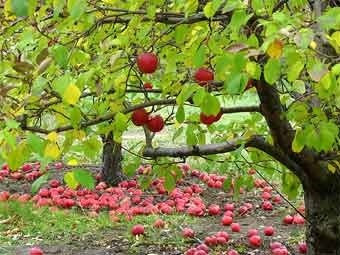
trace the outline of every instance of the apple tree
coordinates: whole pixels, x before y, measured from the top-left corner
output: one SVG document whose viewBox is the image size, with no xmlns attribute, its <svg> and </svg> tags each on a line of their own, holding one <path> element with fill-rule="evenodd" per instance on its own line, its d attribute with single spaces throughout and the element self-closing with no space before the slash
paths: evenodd
<svg viewBox="0 0 340 255">
<path fill-rule="evenodd" d="M 209 159 L 230 160 L 247 162 L 261 158 L 276 160 L 282 166 L 284 184 L 294 189 L 297 180 L 302 184 L 306 208 L 308 255 L 340 254 L 340 195 L 339 147 L 340 69 L 340 10 L 338 1 L 282 0 L 278 1 L 202 0 L 148 1 L 92 0 L 28 1 L 10 0 L 0 3 L 0 93 L 1 101 L 0 122 L 2 129 L 0 133 L 1 157 L 14 170 L 30 158 L 47 163 L 70 154 L 95 159 L 102 148 L 103 176 L 107 182 L 114 184 L 124 177 L 121 172 L 122 150 L 122 134 L 133 124 L 145 132 L 145 145 L 136 153 L 141 157 L 160 162 L 164 158 L 186 158 L 191 156 Z M 164 126 L 176 126 L 174 137 L 183 137 L 187 146 L 154 146 L 155 133 L 164 132 Z M 227 100 L 244 97 L 248 93 L 257 98 L 246 105 L 225 105 Z M 227 125 L 219 119 L 227 119 L 230 113 L 240 113 L 248 115 Z"/>
</svg>

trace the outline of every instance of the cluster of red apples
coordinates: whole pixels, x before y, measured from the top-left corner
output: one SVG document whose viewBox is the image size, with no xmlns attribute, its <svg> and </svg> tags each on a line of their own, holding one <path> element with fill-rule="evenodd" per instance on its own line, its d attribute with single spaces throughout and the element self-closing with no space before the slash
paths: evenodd
<svg viewBox="0 0 340 255">
<path fill-rule="evenodd" d="M 206 204 L 203 198 L 205 192 L 209 192 L 205 186 L 223 192 L 223 184 L 227 177 L 215 174 L 210 174 L 191 168 L 187 163 L 179 166 L 183 174 L 183 178 L 177 181 L 176 188 L 168 193 L 164 186 L 164 179 L 154 179 L 148 191 L 143 191 L 135 179 L 121 182 L 117 187 L 110 187 L 97 175 L 97 184 L 94 191 L 80 187 L 75 190 L 66 187 L 57 179 L 50 180 L 48 184 L 40 189 L 36 195 L 17 193 L 11 194 L 6 191 L 0 192 L 0 201 L 15 200 L 24 203 L 31 201 L 37 207 L 48 206 L 52 211 L 79 207 L 88 212 L 89 216 L 94 217 L 98 216 L 99 211 L 108 211 L 111 221 L 118 222 L 123 219 L 130 220 L 137 215 L 149 215 L 153 214 L 166 215 L 177 213 L 184 213 L 196 217 L 219 217 L 220 225 L 225 230 L 204 237 L 201 244 L 188 250 L 185 255 L 199 255 L 209 254 L 209 250 L 219 249 L 226 246 L 233 238 L 233 233 L 243 233 L 248 240 L 249 247 L 259 248 L 264 246 L 263 238 L 271 238 L 271 255 L 283 255 L 288 254 L 287 248 L 282 244 L 275 243 L 275 235 L 276 229 L 272 226 L 266 226 L 261 231 L 253 228 L 247 229 L 236 221 L 252 215 L 258 210 L 269 213 L 282 203 L 280 196 L 273 194 L 273 188 L 262 180 L 254 178 L 255 194 L 259 195 L 260 203 L 256 203 L 251 200 L 238 203 L 231 202 L 215 204 Z M 41 175 L 38 169 L 39 163 L 31 164 L 27 163 L 15 172 L 9 170 L 8 165 L 4 165 L 0 172 L 1 180 L 12 181 L 18 180 L 17 175 L 13 176 L 14 173 L 21 174 L 22 181 L 31 181 L 26 175 L 35 171 Z M 286 215 L 281 222 L 286 225 L 292 224 L 299 225 L 304 224 L 304 218 L 298 214 L 292 215 Z M 147 235 L 149 226 L 135 225 L 131 230 L 131 235 Z M 137 169 L 137 175 L 151 175 L 153 170 L 151 165 L 144 165 Z M 197 236 L 193 229 L 187 227 L 182 230 L 183 238 L 193 238 Z M 166 227 L 166 221 L 159 218 L 153 224 L 153 228 L 161 229 Z M 235 189 L 233 179 L 230 189 L 226 194 L 226 198 L 230 197 Z M 306 253 L 306 247 L 303 242 L 298 248 L 301 254 Z M 57 163 L 47 168 L 62 168 L 62 163 Z M 229 250 L 228 255 L 239 254 L 234 250 Z M 197 180 L 188 185 L 189 178 L 196 178 Z M 247 173 L 252 176 L 257 172 L 252 169 Z M 245 189 L 241 187 L 239 193 L 245 193 Z M 300 212 L 304 214 L 304 207 L 300 207 Z"/>
<path fill-rule="evenodd" d="M 163 118 L 159 115 L 152 116 L 143 108 L 134 111 L 132 115 L 132 122 L 137 126 L 141 126 L 146 125 L 149 130 L 153 132 L 160 132 L 164 127 L 164 122 Z M 138 55 L 136 60 L 137 66 L 140 72 L 144 74 L 150 74 L 155 72 L 158 66 L 158 57 L 153 53 L 144 52 Z M 210 69 L 202 67 L 196 70 L 194 74 L 194 79 L 200 86 L 207 87 L 214 79 L 214 73 Z M 211 125 L 213 123 L 219 121 L 223 114 L 222 110 L 216 115 L 207 115 L 202 112 L 200 114 L 200 122 L 207 125 Z M 152 83 L 148 82 L 143 85 L 145 90 L 149 90 L 153 88 Z M 246 89 L 250 88 L 252 84 L 248 83 Z"/>
</svg>

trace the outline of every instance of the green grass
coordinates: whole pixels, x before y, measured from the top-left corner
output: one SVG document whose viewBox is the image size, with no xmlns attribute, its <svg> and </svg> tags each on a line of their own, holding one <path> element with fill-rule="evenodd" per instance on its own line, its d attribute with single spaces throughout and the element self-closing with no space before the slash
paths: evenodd
<svg viewBox="0 0 340 255">
<path fill-rule="evenodd" d="M 130 248 L 131 252 L 138 251 L 139 246 L 152 245 L 172 245 L 178 247 L 185 247 L 189 246 L 181 235 L 181 228 L 195 224 L 196 219 L 184 214 L 139 216 L 133 217 L 131 221 L 126 221 L 122 215 L 120 223 L 112 223 L 107 212 L 101 212 L 98 218 L 92 218 L 78 209 L 65 211 L 61 210 L 55 212 L 51 212 L 48 207 L 40 208 L 33 208 L 32 203 L 22 204 L 14 201 L 0 202 L 0 247 L 8 247 L 14 246 L 40 243 L 49 244 L 67 243 L 68 241 L 85 240 L 89 239 L 94 240 L 98 239 L 100 240 L 105 233 L 110 233 L 114 236 L 121 236 L 128 240 L 131 244 Z M 145 226 L 146 235 L 138 238 L 132 236 L 130 233 L 132 226 L 137 224 L 141 224 Z M 166 223 L 166 228 L 161 230 L 153 227 L 153 223 L 159 218 L 163 219 Z"/>
<path fill-rule="evenodd" d="M 96 231 L 114 226 L 114 224 L 110 221 L 107 213 L 102 215 L 97 219 L 90 218 L 89 216 L 80 213 L 75 210 L 51 212 L 48 207 L 34 209 L 30 203 L 26 204 L 21 204 L 17 202 L 12 201 L 8 202 L 0 202 L 0 222 L 3 221 L 7 222 L 0 225 L 0 246 L 5 245 L 9 246 L 24 243 L 31 240 L 43 240 L 46 242 L 60 240 L 68 240 L 71 238 L 83 237 Z"/>
</svg>

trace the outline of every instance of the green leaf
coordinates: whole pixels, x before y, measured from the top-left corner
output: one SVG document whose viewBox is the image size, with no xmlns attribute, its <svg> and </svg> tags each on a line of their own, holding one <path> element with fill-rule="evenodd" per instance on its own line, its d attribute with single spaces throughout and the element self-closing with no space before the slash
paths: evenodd
<svg viewBox="0 0 340 255">
<path fill-rule="evenodd" d="M 186 143 L 189 145 L 196 145 L 198 142 L 197 138 L 194 131 L 195 131 L 196 128 L 195 125 L 188 125 L 187 129 L 186 130 Z"/>
<path fill-rule="evenodd" d="M 201 106 L 202 102 L 203 103 L 206 92 L 204 88 L 199 88 L 195 93 L 193 97 L 193 101 L 196 106 Z"/>
<path fill-rule="evenodd" d="M 31 188 L 31 192 L 34 194 L 39 190 L 41 186 L 47 182 L 49 178 L 49 173 L 45 173 L 33 182 Z"/>
<path fill-rule="evenodd" d="M 86 7 L 86 0 L 68 0 L 67 3 L 67 8 L 72 18 L 76 19 L 80 18 L 81 15 L 85 13 Z"/>
<path fill-rule="evenodd" d="M 10 119 L 6 121 L 6 126 L 10 129 L 17 129 L 20 125 L 21 124 L 16 121 L 12 119 Z"/>
<path fill-rule="evenodd" d="M 234 188 L 233 198 L 237 200 L 239 197 L 240 193 L 240 189 L 243 183 L 243 177 L 237 177 L 235 181 Z"/>
<path fill-rule="evenodd" d="M 74 171 L 65 173 L 64 178 L 64 180 L 68 187 L 72 189 L 76 189 L 77 188 L 79 184 L 74 175 Z"/>
<path fill-rule="evenodd" d="M 144 190 L 148 188 L 152 182 L 152 178 L 151 176 L 147 176 L 143 175 L 138 178 L 138 182 L 142 189 Z"/>
<path fill-rule="evenodd" d="M 82 148 L 86 156 L 92 159 L 96 158 L 102 146 L 102 144 L 98 139 L 96 136 L 91 136 L 88 140 L 84 141 L 82 145 Z"/>
<path fill-rule="evenodd" d="M 29 158 L 30 152 L 26 143 L 20 143 L 20 144 L 15 147 L 17 148 L 15 148 L 8 153 L 7 158 L 6 160 L 10 168 L 10 169 L 15 170 L 17 169 L 26 162 Z"/>
<path fill-rule="evenodd" d="M 52 55 L 54 59 L 59 66 L 63 68 L 66 68 L 68 63 L 68 59 L 69 53 L 68 48 L 62 45 L 55 45 L 51 50 Z"/>
<path fill-rule="evenodd" d="M 301 152 L 303 149 L 305 144 L 305 140 L 304 133 L 299 130 L 297 130 L 295 134 L 294 141 L 293 139 L 292 146 L 292 150 L 297 153 Z"/>
<path fill-rule="evenodd" d="M 14 14 L 18 17 L 28 16 L 28 12 L 29 2 L 28 0 L 11 0 L 11 8 Z"/>
<path fill-rule="evenodd" d="M 168 171 L 167 171 L 164 177 L 165 177 L 164 184 L 164 188 L 169 192 L 173 190 L 176 186 L 176 182 L 175 179 L 172 174 Z"/>
<path fill-rule="evenodd" d="M 58 16 L 62 11 L 66 3 L 66 0 L 53 0 L 53 11 L 54 17 L 58 17 Z"/>
<path fill-rule="evenodd" d="M 227 178 L 223 183 L 223 189 L 225 192 L 229 192 L 229 191 L 231 187 L 232 182 L 232 178 Z"/>
<path fill-rule="evenodd" d="M 72 107 L 70 111 L 70 121 L 73 128 L 75 128 L 79 127 L 79 126 L 81 119 L 81 114 L 80 110 L 76 107 Z"/>
<path fill-rule="evenodd" d="M 240 31 L 241 26 L 245 25 L 249 19 L 252 15 L 247 15 L 245 9 L 239 9 L 241 10 L 236 10 L 234 11 L 230 22 L 228 26 L 231 30 L 235 32 Z"/>
<path fill-rule="evenodd" d="M 95 186 L 95 181 L 92 175 L 89 171 L 90 170 L 80 169 L 76 169 L 72 172 L 74 173 L 74 177 L 77 182 L 84 187 L 88 189 L 93 189 Z"/>
<path fill-rule="evenodd" d="M 29 133 L 27 137 L 27 143 L 31 151 L 37 153 L 41 156 L 43 156 L 44 152 L 45 144 L 46 144 L 44 140 L 37 135 L 32 133 Z"/>
<path fill-rule="evenodd" d="M 128 126 L 128 124 L 129 118 L 124 114 L 120 112 L 118 112 L 115 116 L 114 126 L 114 130 L 117 131 L 122 132 L 126 130 Z"/>
<path fill-rule="evenodd" d="M 129 164 L 124 165 L 123 170 L 125 174 L 129 177 L 131 177 L 135 175 L 136 173 L 137 168 L 141 165 L 142 162 L 141 161 L 138 157 L 136 160 L 132 160 L 134 161 L 127 163 Z"/>
<path fill-rule="evenodd" d="M 298 77 L 299 78 L 300 73 L 303 69 L 304 67 L 304 63 L 302 61 L 298 61 L 291 65 L 289 66 L 287 72 L 287 78 L 289 82 L 295 81 Z"/>
<path fill-rule="evenodd" d="M 336 87 L 336 79 L 332 72 L 329 72 L 323 76 L 320 81 L 319 84 L 324 90 L 328 90 L 333 89 Z"/>
<path fill-rule="evenodd" d="M 332 122 L 321 122 L 319 128 L 319 151 L 329 151 L 332 147 L 335 142 L 336 144 L 336 139 L 339 133 L 339 129 L 337 125 Z"/>
<path fill-rule="evenodd" d="M 182 105 L 191 97 L 193 93 L 199 89 L 199 86 L 193 85 L 194 84 L 190 84 L 183 86 L 183 87 L 179 95 L 177 96 L 176 101 L 178 105 Z"/>
<path fill-rule="evenodd" d="M 305 145 L 306 145 L 310 148 L 315 148 L 317 149 L 319 141 L 317 132 L 316 131 L 314 126 L 310 124 L 304 128 L 302 132 L 304 133 L 305 139 Z"/>
<path fill-rule="evenodd" d="M 332 68 L 331 70 L 334 75 L 340 75 L 340 64 L 335 64 Z"/>
<path fill-rule="evenodd" d="M 185 41 L 186 37 L 187 34 L 189 30 L 187 25 L 178 25 L 180 26 L 176 26 L 175 32 L 175 36 L 176 44 L 181 44 Z"/>
<path fill-rule="evenodd" d="M 204 8 L 203 10 L 204 14 L 207 18 L 210 18 L 214 16 L 216 12 L 219 8 L 220 6 L 223 2 L 223 0 L 214 0 L 212 1 L 207 3 Z"/>
<path fill-rule="evenodd" d="M 207 115 L 212 115 L 216 116 L 219 112 L 221 107 L 220 108 L 220 103 L 217 97 L 209 93 L 206 93 L 202 104 L 201 107 L 202 112 Z"/>
<path fill-rule="evenodd" d="M 273 84 L 280 78 L 281 72 L 281 67 L 280 63 L 278 59 L 270 58 L 266 64 L 264 68 L 264 75 L 266 82 L 267 82 L 272 85 Z"/>
<path fill-rule="evenodd" d="M 182 128 L 181 126 L 178 130 L 177 128 L 172 138 L 173 143 L 180 135 L 181 135 L 184 130 L 183 126 Z"/>
<path fill-rule="evenodd" d="M 259 80 L 261 77 L 261 67 L 255 62 L 248 62 L 246 66 L 246 70 L 249 75 L 250 75 L 250 77 L 256 80 Z"/>
<path fill-rule="evenodd" d="M 298 178 L 294 175 L 293 174 L 284 172 L 282 175 L 282 188 L 284 193 L 288 195 L 288 199 L 291 200 L 296 199 L 296 198 L 299 193 L 300 182 L 299 182 Z"/>
<path fill-rule="evenodd" d="M 185 114 L 184 107 L 181 105 L 180 105 L 177 110 L 176 116 L 176 120 L 180 123 L 183 123 L 185 119 Z"/>
<path fill-rule="evenodd" d="M 61 96 L 64 95 L 64 92 L 69 85 L 70 84 L 72 83 L 72 76 L 71 78 L 70 74 L 66 74 L 60 77 L 57 77 L 52 83 L 52 87 L 54 91 L 58 92 Z"/>
<path fill-rule="evenodd" d="M 206 53 L 207 55 L 207 50 L 206 46 L 202 45 L 196 50 L 195 55 L 193 57 L 193 66 L 196 68 L 200 67 L 205 63 Z"/>
<path fill-rule="evenodd" d="M 246 85 L 248 81 L 248 78 L 246 74 L 240 73 L 232 73 L 225 81 L 225 86 L 228 93 L 228 94 L 233 95 L 237 95 L 243 92 Z"/>
</svg>

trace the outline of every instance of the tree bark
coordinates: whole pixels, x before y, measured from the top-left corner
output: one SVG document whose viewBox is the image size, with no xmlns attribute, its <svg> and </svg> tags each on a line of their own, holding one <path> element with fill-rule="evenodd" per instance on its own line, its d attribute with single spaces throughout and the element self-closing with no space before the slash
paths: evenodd
<svg viewBox="0 0 340 255">
<path fill-rule="evenodd" d="M 126 178 L 122 172 L 122 166 L 121 162 L 123 157 L 122 158 L 121 144 L 118 143 L 113 140 L 113 135 L 111 131 L 103 140 L 104 144 L 103 149 L 103 157 L 102 155 L 103 167 L 101 173 L 102 179 L 107 183 L 113 186 L 117 186 L 119 182 L 120 182 Z"/>
<path fill-rule="evenodd" d="M 320 190 L 313 190 L 309 187 L 304 187 L 304 196 L 306 212 L 306 217 L 308 221 L 306 231 L 306 237 L 308 248 L 308 255 L 333 255 L 340 254 L 340 197 L 339 193 L 340 189 L 340 184 L 338 177 L 334 176 L 333 181 L 330 181 L 329 189 L 320 192 Z"/>
</svg>

